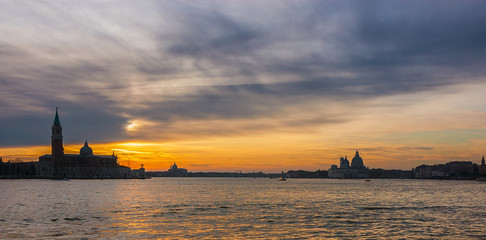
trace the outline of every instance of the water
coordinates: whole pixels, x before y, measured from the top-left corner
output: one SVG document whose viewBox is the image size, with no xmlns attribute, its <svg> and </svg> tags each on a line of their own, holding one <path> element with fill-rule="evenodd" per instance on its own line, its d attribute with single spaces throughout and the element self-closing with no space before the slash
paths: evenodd
<svg viewBox="0 0 486 240">
<path fill-rule="evenodd" d="M 0 180 L 0 239 L 91 239 L 95 238 L 116 239 L 175 239 L 194 238 L 227 239 L 319 239 L 326 238 L 349 239 L 409 239 L 413 238 L 436 239 L 486 239 L 486 184 L 472 181 L 379 180 L 366 181 L 360 180 L 305 179 L 290 179 L 286 182 L 280 182 L 274 179 L 231 178 L 154 178 L 150 180 L 74 180 L 66 181 L 44 180 Z"/>
</svg>

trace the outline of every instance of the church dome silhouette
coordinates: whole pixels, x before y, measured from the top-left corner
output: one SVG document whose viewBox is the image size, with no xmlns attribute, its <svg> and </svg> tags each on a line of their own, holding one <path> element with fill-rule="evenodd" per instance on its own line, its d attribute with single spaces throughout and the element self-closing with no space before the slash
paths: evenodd
<svg viewBox="0 0 486 240">
<path fill-rule="evenodd" d="M 364 166 L 363 159 L 359 156 L 359 152 L 357 151 L 356 150 L 356 154 L 355 156 L 352 160 L 351 165 L 352 168 L 363 168 Z"/>
<path fill-rule="evenodd" d="M 93 151 L 91 147 L 88 146 L 87 140 L 86 139 L 85 144 L 80 150 L 80 155 L 93 155 Z"/>
</svg>

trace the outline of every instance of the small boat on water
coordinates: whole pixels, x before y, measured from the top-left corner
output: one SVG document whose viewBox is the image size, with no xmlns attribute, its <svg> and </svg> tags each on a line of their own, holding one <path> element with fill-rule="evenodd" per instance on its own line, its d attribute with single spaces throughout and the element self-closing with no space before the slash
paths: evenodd
<svg viewBox="0 0 486 240">
<path fill-rule="evenodd" d="M 286 181 L 286 178 L 285 177 L 281 177 L 280 176 L 279 181 Z"/>
</svg>

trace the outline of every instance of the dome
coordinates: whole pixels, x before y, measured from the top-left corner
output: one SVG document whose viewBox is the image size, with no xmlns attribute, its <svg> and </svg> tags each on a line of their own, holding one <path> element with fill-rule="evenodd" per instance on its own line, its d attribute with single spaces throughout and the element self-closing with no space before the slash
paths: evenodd
<svg viewBox="0 0 486 240">
<path fill-rule="evenodd" d="M 359 155 L 359 153 L 360 152 L 356 151 L 356 155 L 355 156 L 352 160 L 351 165 L 351 167 L 356 168 L 363 168 L 364 166 L 363 160 L 362 159 Z"/>
<path fill-rule="evenodd" d="M 349 159 L 348 161 L 347 157 L 341 157 L 340 160 L 340 168 L 349 168 Z"/>
<path fill-rule="evenodd" d="M 85 144 L 80 150 L 80 155 L 93 155 L 93 151 L 88 145 L 87 141 L 86 139 Z"/>
</svg>

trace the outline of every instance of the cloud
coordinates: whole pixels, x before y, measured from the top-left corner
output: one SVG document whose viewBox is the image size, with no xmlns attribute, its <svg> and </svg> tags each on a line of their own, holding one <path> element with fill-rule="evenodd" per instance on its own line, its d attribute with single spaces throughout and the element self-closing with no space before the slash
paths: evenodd
<svg viewBox="0 0 486 240">
<path fill-rule="evenodd" d="M 427 151 L 434 150 L 434 148 L 432 147 L 398 147 L 397 150 L 402 151 L 408 151 L 412 150 L 412 151 L 416 150 L 420 150 Z"/>
<path fill-rule="evenodd" d="M 6 34 L 0 41 L 0 109 L 3 114 L 0 118 L 0 132 L 10 137 L 0 140 L 5 145 L 46 143 L 54 106 L 60 106 L 63 123 L 74 142 L 86 138 L 102 142 L 147 137 L 158 138 L 198 135 L 203 136 L 235 135 L 273 131 L 294 131 L 349 122 L 359 118 L 374 99 L 401 94 L 429 93 L 452 85 L 481 82 L 485 73 L 486 16 L 481 11 L 485 4 L 481 1 L 415 1 L 405 2 L 395 1 L 343 2 L 339 1 L 229 2 L 146 1 L 135 4 L 129 1 L 121 1 L 116 6 L 107 3 L 86 1 L 71 5 L 47 3 L 41 4 L 26 1 L 14 4 L 6 2 L 0 13 L 0 30 Z M 140 119 L 150 124 L 136 132 L 126 133 L 126 123 Z M 186 123 L 194 128 L 183 128 Z"/>
</svg>

